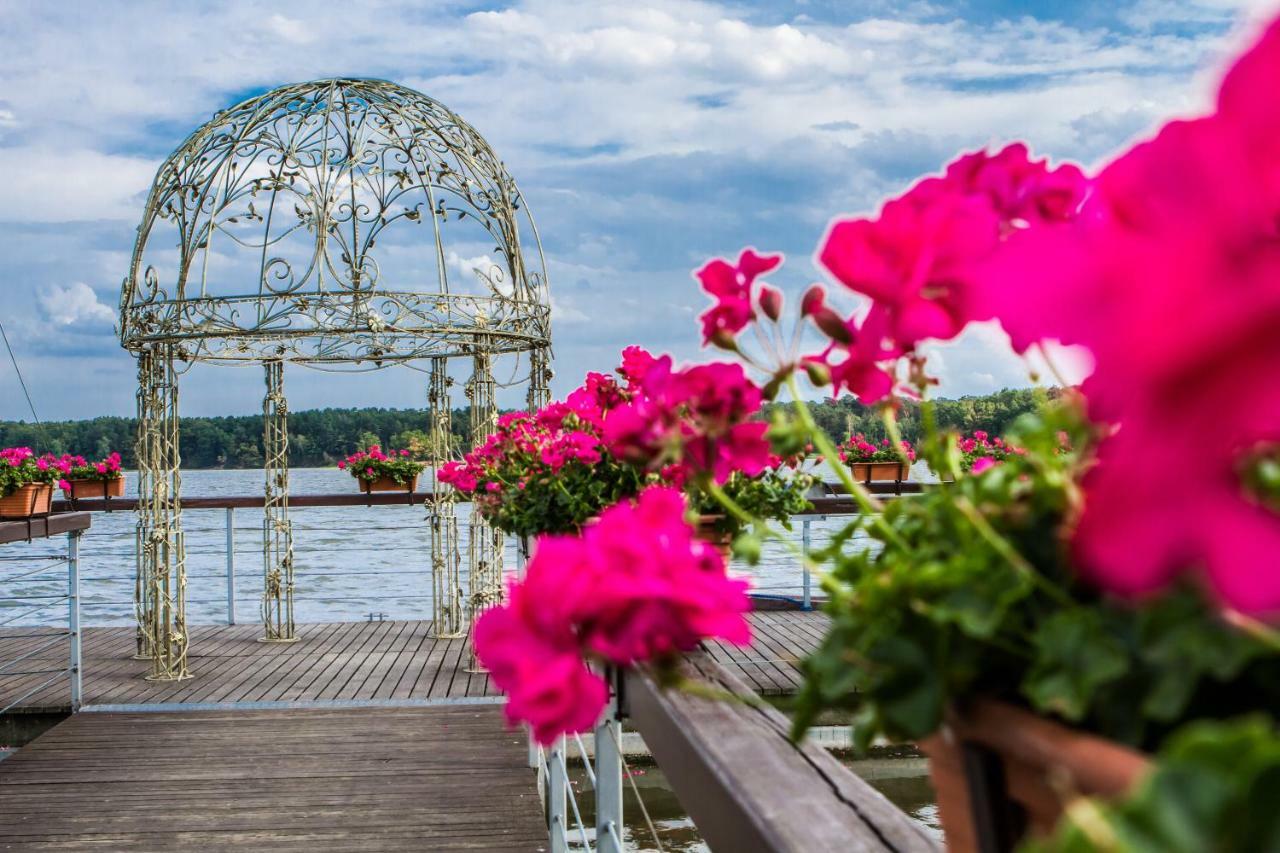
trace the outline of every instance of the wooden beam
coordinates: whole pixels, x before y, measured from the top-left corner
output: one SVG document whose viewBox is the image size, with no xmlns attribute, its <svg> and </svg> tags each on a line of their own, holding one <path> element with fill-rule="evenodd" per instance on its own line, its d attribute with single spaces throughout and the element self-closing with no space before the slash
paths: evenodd
<svg viewBox="0 0 1280 853">
<path fill-rule="evenodd" d="M 683 675 L 731 698 L 709 699 L 675 688 L 664 689 L 644 670 L 631 670 L 624 676 L 624 710 L 632 726 L 639 731 L 702 835 L 713 850 L 790 851 L 939 851 L 939 846 L 914 821 L 818 745 L 791 743 L 788 720 L 779 711 L 760 702 L 740 681 L 701 652 L 686 656 L 681 665 Z"/>
</svg>

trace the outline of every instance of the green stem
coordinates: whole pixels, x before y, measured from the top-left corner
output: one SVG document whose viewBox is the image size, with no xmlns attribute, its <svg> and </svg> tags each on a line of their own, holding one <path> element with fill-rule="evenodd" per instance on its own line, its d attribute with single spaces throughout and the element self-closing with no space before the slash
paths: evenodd
<svg viewBox="0 0 1280 853">
<path fill-rule="evenodd" d="M 786 381 L 793 398 L 795 410 L 802 423 L 829 466 L 864 513 L 872 517 L 872 523 L 891 541 L 898 547 L 908 550 L 908 546 L 895 529 L 883 519 L 883 505 L 853 478 L 849 469 L 840 462 L 838 451 L 829 438 L 817 425 L 801 396 L 793 373 L 788 376 Z"/>
<path fill-rule="evenodd" d="M 1280 631 L 1275 629 L 1256 619 L 1233 610 L 1228 610 L 1224 612 L 1224 617 L 1227 622 L 1274 651 L 1280 653 Z"/>
<path fill-rule="evenodd" d="M 779 541 L 811 571 L 821 576 L 825 574 L 825 570 L 813 561 L 804 550 L 787 536 L 772 527 L 762 519 L 757 519 L 745 510 L 712 479 L 706 483 L 707 490 L 728 512 L 744 524 L 751 525 L 765 537 Z"/>
<path fill-rule="evenodd" d="M 1069 607 L 1074 607 L 1076 603 L 1065 592 L 1035 569 L 1033 565 L 1015 549 L 1009 541 L 992 527 L 989 522 L 967 497 L 957 494 L 953 499 L 954 504 L 972 525 L 982 538 L 1008 563 L 1017 571 L 1025 575 L 1060 604 Z"/>
</svg>

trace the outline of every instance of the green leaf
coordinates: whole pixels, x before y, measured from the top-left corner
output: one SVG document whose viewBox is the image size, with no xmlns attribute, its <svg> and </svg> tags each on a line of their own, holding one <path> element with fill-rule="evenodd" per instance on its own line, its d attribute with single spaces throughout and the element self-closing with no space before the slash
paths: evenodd
<svg viewBox="0 0 1280 853">
<path fill-rule="evenodd" d="M 1098 611 L 1083 608 L 1058 611 L 1045 619 L 1036 627 L 1032 639 L 1036 657 L 1022 685 L 1023 692 L 1039 710 L 1056 713 L 1069 720 L 1079 720 L 1084 716 L 1096 691 L 1123 675 L 1129 667 L 1125 647 L 1108 632 Z"/>
</svg>

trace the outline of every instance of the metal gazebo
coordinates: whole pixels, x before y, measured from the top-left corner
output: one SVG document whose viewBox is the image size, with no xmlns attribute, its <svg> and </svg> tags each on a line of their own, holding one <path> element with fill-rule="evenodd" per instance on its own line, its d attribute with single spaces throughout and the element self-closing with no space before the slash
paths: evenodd
<svg viewBox="0 0 1280 853">
<path fill-rule="evenodd" d="M 546 403 L 550 373 L 550 304 L 545 264 L 535 225 L 510 174 L 478 132 L 444 105 L 411 89 L 381 80 L 343 78 L 283 86 L 226 109 L 193 133 L 160 167 L 148 197 L 121 296 L 120 342 L 137 357 L 138 561 L 136 600 L 139 655 L 151 659 L 150 679 L 188 678 L 178 412 L 179 377 L 195 362 L 263 364 L 265 466 L 263 640 L 294 641 L 294 567 L 289 506 L 287 405 L 283 383 L 285 362 L 330 370 L 370 370 L 403 364 L 426 372 L 432 460 L 428 500 L 436 631 L 448 637 L 463 634 L 468 615 L 501 597 L 501 537 L 472 514 L 468 552 L 469 590 L 463 595 L 454 501 L 434 474 L 450 448 L 450 358 L 471 363 L 465 390 L 475 439 L 492 431 L 496 417 L 494 360 L 505 356 L 523 360 L 529 406 Z"/>
</svg>

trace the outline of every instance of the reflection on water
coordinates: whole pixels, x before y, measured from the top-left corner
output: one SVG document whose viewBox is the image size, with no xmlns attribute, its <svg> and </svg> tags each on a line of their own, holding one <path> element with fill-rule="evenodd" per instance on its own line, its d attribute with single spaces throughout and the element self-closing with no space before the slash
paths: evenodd
<svg viewBox="0 0 1280 853">
<path fill-rule="evenodd" d="M 680 851 L 688 853 L 703 853 L 710 850 L 674 794 L 663 771 L 653 766 L 633 767 L 631 775 L 662 846 L 657 846 L 629 781 L 624 781 L 624 839 L 628 850 L 647 851 Z M 928 777 L 926 760 L 917 758 L 847 760 L 845 764 L 915 820 L 932 836 L 941 841 L 942 833 L 933 790 Z M 570 767 L 570 777 L 579 806 L 587 840 L 594 847 L 594 802 L 589 780 L 583 767 Z M 583 850 L 583 836 L 570 809 L 569 819 L 571 849 Z"/>
</svg>

